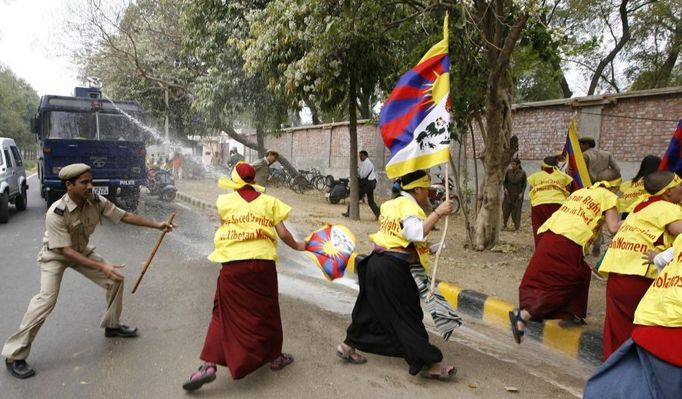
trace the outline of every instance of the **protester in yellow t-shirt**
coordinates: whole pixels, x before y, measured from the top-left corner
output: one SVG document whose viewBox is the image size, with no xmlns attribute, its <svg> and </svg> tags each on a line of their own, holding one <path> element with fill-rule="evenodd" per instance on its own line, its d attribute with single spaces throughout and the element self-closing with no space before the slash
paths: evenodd
<svg viewBox="0 0 682 399">
<path fill-rule="evenodd" d="M 574 191 L 564 203 L 539 229 L 540 239 L 519 286 L 519 307 L 508 313 L 515 341 L 520 343 L 528 320 L 563 319 L 562 324 L 584 324 L 591 273 L 590 267 L 584 260 L 584 255 L 605 221 L 610 232 L 615 233 L 618 229 L 620 222 L 616 207 L 617 197 L 615 193 L 620 182 L 620 173 L 612 169 L 607 169 L 599 173 L 597 182 L 590 187 Z"/>
<path fill-rule="evenodd" d="M 639 170 L 634 178 L 623 182 L 620 187 L 621 193 L 618 202 L 618 212 L 621 213 L 621 219 L 625 220 L 628 214 L 634 209 L 635 205 L 649 197 L 649 196 L 644 187 L 644 182 L 643 178 L 651 173 L 657 171 L 661 160 L 659 157 L 652 155 L 647 155 L 641 162 Z"/>
<path fill-rule="evenodd" d="M 530 175 L 527 180 L 530 187 L 529 193 L 531 208 L 531 220 L 533 235 L 536 248 L 537 247 L 539 238 L 537 232 L 540 226 L 558 209 L 568 196 L 570 192 L 569 188 L 573 179 L 569 176 L 558 169 L 558 162 L 557 157 L 551 156 L 544 159 L 541 164 L 541 170 Z"/>
<path fill-rule="evenodd" d="M 272 370 L 278 370 L 293 362 L 293 357 L 281 351 L 283 338 L 278 298 L 276 263 L 277 257 L 277 236 L 290 247 L 300 251 L 305 250 L 305 242 L 295 240 L 284 224 L 292 208 L 275 198 L 260 192 L 263 188 L 255 184 L 256 170 L 248 163 L 238 162 L 231 174 L 231 180 L 221 179 L 221 187 L 234 189 L 232 193 L 220 195 L 216 203 L 221 223 L 214 236 L 215 249 L 208 259 L 222 264 L 215 297 L 212 317 L 200 358 L 203 362 L 199 368 L 182 387 L 189 392 L 198 389 L 204 384 L 214 380 L 218 365 L 228 366 L 233 379 L 242 378 L 269 362 Z"/>
<path fill-rule="evenodd" d="M 623 223 L 611 242 L 599 269 L 600 272 L 609 273 L 606 291 L 606 314 L 603 338 L 603 354 L 605 360 L 631 336 L 635 308 L 657 274 L 655 267 L 642 264 L 641 256 L 656 248 L 660 250 L 669 247 L 676 236 L 682 232 L 682 179 L 670 171 L 655 171 L 644 178 L 644 187 L 651 196 L 636 206 Z"/>
<path fill-rule="evenodd" d="M 409 373 L 413 375 L 421 373 L 422 377 L 448 379 L 457 371 L 452 365 L 441 364 L 443 356 L 440 350 L 429 342 L 429 335 L 424 327 L 419 291 L 410 270 L 411 264 L 419 262 L 425 267 L 428 261 L 429 249 L 427 237 L 437 222 L 454 208 L 454 203 L 450 200 L 443 202 L 427 217 L 422 209 L 429 206 L 428 198 L 430 183 L 429 176 L 423 171 L 417 171 L 400 177 L 401 191 L 400 196 L 381 205 L 379 219 L 380 227 L 378 232 L 369 237 L 376 247 L 369 256 L 356 264 L 360 291 L 353 310 L 351 323 L 347 330 L 346 339 L 337 348 L 337 355 L 351 363 L 363 363 L 367 360 L 355 350 L 390 356 L 402 357 L 409 366 Z"/>
<path fill-rule="evenodd" d="M 642 298 L 635 312 L 632 337 L 619 347 L 588 381 L 583 394 L 585 399 L 633 398 L 679 398 L 682 389 L 682 235 L 678 235 L 672 247 L 656 256 L 653 261 L 658 269 L 662 269 Z"/>
</svg>

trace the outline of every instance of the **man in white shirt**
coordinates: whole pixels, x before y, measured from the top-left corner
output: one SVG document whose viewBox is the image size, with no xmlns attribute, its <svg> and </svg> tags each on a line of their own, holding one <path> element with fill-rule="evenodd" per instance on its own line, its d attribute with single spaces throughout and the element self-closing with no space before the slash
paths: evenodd
<svg viewBox="0 0 682 399">
<path fill-rule="evenodd" d="M 375 219 L 378 219 L 380 212 L 379 208 L 374 199 L 373 192 L 376 187 L 377 181 L 373 163 L 368 158 L 368 152 L 362 149 L 359 153 L 360 163 L 358 170 L 358 176 L 359 180 L 358 184 L 359 192 L 359 201 L 366 195 L 368 204 L 375 216 Z M 347 210 L 342 216 L 347 217 L 349 216 L 350 204 L 349 202 Z"/>
</svg>

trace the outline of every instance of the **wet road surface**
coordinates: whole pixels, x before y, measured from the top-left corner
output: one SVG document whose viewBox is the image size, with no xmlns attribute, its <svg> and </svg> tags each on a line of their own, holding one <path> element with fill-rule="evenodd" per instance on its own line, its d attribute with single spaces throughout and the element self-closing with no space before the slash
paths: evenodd
<svg viewBox="0 0 682 399">
<path fill-rule="evenodd" d="M 186 397 L 181 385 L 198 364 L 198 360 L 211 310 L 218 267 L 205 259 L 211 250 L 215 221 L 212 215 L 196 211 L 178 203 L 163 203 L 147 195 L 144 190 L 138 213 L 159 220 L 166 219 L 171 212 L 177 212 L 176 222 L 181 228 L 167 236 L 136 294 L 131 294 L 130 290 L 159 235 L 158 231 L 105 221 L 91 238 L 98 252 L 111 262 L 126 264 L 126 289 L 123 322 L 140 327 L 140 337 L 133 339 L 107 339 L 98 325 L 104 306 L 104 291 L 73 271 L 65 273 L 57 306 L 39 333 L 28 360 L 39 374 L 28 380 L 17 380 L 4 371 L 0 372 L 0 398 L 161 398 Z M 335 356 L 334 349 L 344 336 L 358 289 L 351 277 L 330 284 L 303 253 L 280 247 L 279 276 L 280 296 L 285 342 L 284 350 L 293 354 L 297 362 L 276 374 L 266 367 L 239 381 L 231 381 L 225 369 L 220 369 L 218 379 L 192 395 L 197 397 L 354 398 L 432 397 L 465 398 L 568 398 L 580 396 L 583 384 L 592 369 L 531 342 L 519 346 L 508 336 L 467 317 L 465 326 L 454 333 L 454 339 L 446 343 L 433 334 L 432 341 L 443 350 L 446 360 L 455 364 L 460 372 L 451 382 L 432 381 L 409 376 L 404 360 L 370 355 L 366 365 L 345 364 Z M 44 231 L 44 203 L 38 194 L 38 184 L 34 177 L 30 180 L 29 209 L 21 213 L 11 210 L 10 222 L 0 228 L 0 342 L 15 331 L 30 299 L 39 290 L 39 272 L 35 259 Z M 306 234 L 289 225 L 297 238 Z M 508 387 L 518 388 L 518 393 L 507 392 Z"/>
</svg>

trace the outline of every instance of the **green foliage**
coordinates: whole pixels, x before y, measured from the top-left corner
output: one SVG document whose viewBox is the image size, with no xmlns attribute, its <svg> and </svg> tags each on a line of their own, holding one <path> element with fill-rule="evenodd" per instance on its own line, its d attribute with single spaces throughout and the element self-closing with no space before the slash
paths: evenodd
<svg viewBox="0 0 682 399">
<path fill-rule="evenodd" d="M 380 2 L 371 2 L 355 0 L 337 1 L 305 1 L 273 0 L 263 10 L 255 10 L 249 15 L 250 36 L 245 49 L 246 69 L 252 76 L 263 76 L 271 90 L 280 93 L 287 98 L 289 107 L 296 109 L 306 105 L 333 118 L 338 116 L 343 104 L 347 104 L 348 81 L 352 74 L 358 81 L 358 107 L 364 117 L 371 117 L 371 106 L 376 102 L 376 89 L 387 68 L 396 62 L 390 37 L 376 24 L 390 15 Z"/>
<path fill-rule="evenodd" d="M 180 5 L 176 0 L 140 0 L 129 4 L 118 14 L 103 9 L 97 1 L 90 1 L 88 9 L 79 11 L 86 16 L 71 28 L 90 40 L 74 55 L 81 66 L 81 77 L 96 76 L 102 81 L 104 94 L 113 99 L 129 99 L 141 102 L 147 113 L 147 122 L 162 127 L 164 118 L 168 114 L 172 135 L 180 137 L 194 134 L 201 135 L 206 133 L 207 127 L 202 116 L 194 111 L 191 106 L 193 100 L 190 86 L 198 71 L 184 56 L 182 40 L 186 34 L 179 25 Z M 168 108 L 165 102 L 166 91 L 169 97 Z M 106 15 L 121 15 L 118 19 Z"/>
<path fill-rule="evenodd" d="M 627 51 L 631 61 L 625 72 L 626 76 L 632 81 L 631 90 L 639 90 L 682 85 L 682 65 L 679 61 L 679 54 L 682 49 L 682 3 L 674 0 L 660 0 L 647 9 L 636 13 L 636 22 L 632 25 L 633 35 L 633 40 Z"/>
<path fill-rule="evenodd" d="M 22 79 L 18 78 L 12 71 L 0 65 L 0 137 L 5 137 L 12 138 L 17 142 L 18 146 L 24 149 L 30 149 L 35 143 L 35 138 L 30 128 L 30 121 L 37 111 L 39 104 L 39 97 L 33 88 L 26 82 Z"/>
<path fill-rule="evenodd" d="M 268 89 L 266 82 L 261 75 L 250 75 L 245 72 L 243 55 L 249 30 L 248 15 L 264 8 L 267 1 L 234 0 L 227 2 L 216 0 L 199 2 L 183 1 L 181 23 L 187 34 L 184 38 L 185 55 L 200 70 L 192 85 L 195 97 L 191 107 L 196 111 L 206 116 L 212 125 L 217 126 L 231 125 L 236 121 L 253 126 L 260 131 L 279 128 L 288 119 L 287 104 L 282 96 Z"/>
</svg>

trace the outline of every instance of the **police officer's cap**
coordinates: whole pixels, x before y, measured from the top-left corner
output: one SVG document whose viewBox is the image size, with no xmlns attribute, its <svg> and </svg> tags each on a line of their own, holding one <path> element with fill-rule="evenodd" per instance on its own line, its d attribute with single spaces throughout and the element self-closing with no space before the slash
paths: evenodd
<svg viewBox="0 0 682 399">
<path fill-rule="evenodd" d="M 82 163 L 77 163 L 75 164 L 71 164 L 64 167 L 60 170 L 58 175 L 61 180 L 69 180 L 77 177 L 86 172 L 90 171 L 90 166 Z"/>
</svg>

